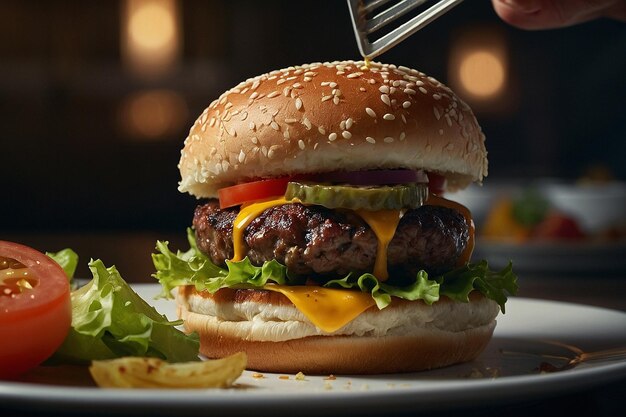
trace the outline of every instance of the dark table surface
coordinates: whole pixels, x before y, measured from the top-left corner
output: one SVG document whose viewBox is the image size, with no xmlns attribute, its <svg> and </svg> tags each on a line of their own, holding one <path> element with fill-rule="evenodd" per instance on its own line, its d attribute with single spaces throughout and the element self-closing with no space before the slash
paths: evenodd
<svg viewBox="0 0 626 417">
<path fill-rule="evenodd" d="M 185 235 L 153 232 L 111 232 L 107 233 L 20 234 L 14 233 L 0 236 L 0 240 L 10 240 L 33 246 L 42 251 L 54 251 L 70 246 L 79 253 L 84 264 L 91 258 L 101 258 L 108 265 L 115 264 L 126 280 L 132 283 L 155 282 L 150 276 L 153 271 L 149 254 L 153 252 L 156 239 L 169 240 L 173 248 L 187 249 Z M 421 410 L 417 407 L 409 412 L 403 412 L 396 415 L 414 415 L 445 416 L 452 415 L 475 416 L 530 416 L 534 415 L 567 416 L 578 415 L 601 416 L 626 416 L 624 401 L 626 397 L 626 373 L 611 382 L 537 398 L 511 398 L 496 404 L 488 402 L 460 407 L 448 404 L 445 410 Z M 539 270 L 517 270 L 520 287 L 518 296 L 539 299 L 560 301 L 599 307 L 626 312 L 626 271 L 616 270 L 606 272 L 600 268 L 596 271 L 575 271 L 543 273 Z M 49 407 L 32 407 L 28 404 L 8 405 L 0 403 L 0 416 L 14 416 L 84 415 L 85 410 L 58 410 L 52 402 Z M 369 414 L 363 410 L 348 409 L 337 413 L 333 411 L 324 415 L 381 415 L 378 411 Z M 175 414 L 166 409 L 144 410 L 151 415 Z M 93 409 L 88 414 L 121 415 L 110 410 Z M 88 272 L 86 266 L 80 266 L 77 275 L 87 277 Z M 293 413 L 298 415 L 298 404 L 294 403 Z M 299 414 L 307 414 L 306 410 L 301 410 Z"/>
</svg>

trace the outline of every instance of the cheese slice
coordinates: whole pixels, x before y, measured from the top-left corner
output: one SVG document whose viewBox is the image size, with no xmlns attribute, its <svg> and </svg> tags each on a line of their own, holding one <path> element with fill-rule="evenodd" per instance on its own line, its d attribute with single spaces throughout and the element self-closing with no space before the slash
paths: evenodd
<svg viewBox="0 0 626 417">
<path fill-rule="evenodd" d="M 233 237 L 234 255 L 231 261 L 241 261 L 244 256 L 243 232 L 249 224 L 265 210 L 275 206 L 292 203 L 295 200 L 288 200 L 283 197 L 280 197 L 242 205 L 241 209 L 234 222 L 233 231 Z"/>
<path fill-rule="evenodd" d="M 373 273 L 380 281 L 384 281 L 388 279 L 387 260 L 387 249 L 394 235 L 402 215 L 401 210 L 384 210 L 376 211 L 358 210 L 356 212 L 370 227 L 374 232 L 378 241 L 376 258 Z"/>
<path fill-rule="evenodd" d="M 323 288 L 316 286 L 287 286 L 270 284 L 264 286 L 263 289 L 281 293 L 286 296 L 295 306 L 300 311 L 316 326 L 325 332 L 331 333 L 338 330 L 353 320 L 370 307 L 374 306 L 375 302 L 369 293 L 340 289 Z"/>
</svg>

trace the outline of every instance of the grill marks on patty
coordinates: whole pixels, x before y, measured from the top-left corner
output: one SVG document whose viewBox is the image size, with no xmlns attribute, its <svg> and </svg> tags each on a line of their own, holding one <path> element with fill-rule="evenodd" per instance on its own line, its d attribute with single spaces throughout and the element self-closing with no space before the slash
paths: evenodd
<svg viewBox="0 0 626 417">
<path fill-rule="evenodd" d="M 307 206 L 300 204 L 287 204 L 267 209 L 251 222 L 244 232 L 245 253 L 254 265 L 261 265 L 264 261 L 274 259 L 288 267 L 290 273 L 317 278 L 344 275 L 352 271 L 361 273 L 372 271 L 376 256 L 377 238 L 369 226 L 353 211 L 333 210 L 320 206 Z M 388 268 L 391 276 L 414 276 L 421 269 L 434 274 L 446 272 L 455 266 L 469 240 L 469 227 L 464 217 L 456 211 L 446 207 L 426 205 L 406 212 L 402 218 L 388 249 Z M 232 239 L 233 223 L 238 213 L 238 208 L 220 209 L 217 199 L 197 207 L 194 214 L 193 224 L 199 249 L 210 257 L 215 264 L 225 266 L 225 261 L 232 258 L 234 253 Z"/>
</svg>

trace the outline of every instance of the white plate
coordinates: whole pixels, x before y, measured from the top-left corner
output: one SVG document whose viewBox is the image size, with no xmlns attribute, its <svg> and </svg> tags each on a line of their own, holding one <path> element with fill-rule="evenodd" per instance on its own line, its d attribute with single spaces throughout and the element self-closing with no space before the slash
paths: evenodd
<svg viewBox="0 0 626 417">
<path fill-rule="evenodd" d="M 304 380 L 297 380 L 294 375 L 263 374 L 262 378 L 255 377 L 255 373 L 246 371 L 238 381 L 239 388 L 223 390 L 187 390 L 167 391 L 145 390 L 110 390 L 82 387 L 65 387 L 26 383 L 0 383 L 0 405 L 15 410 L 43 410 L 47 412 L 105 410 L 108 414 L 144 411 L 161 412 L 175 412 L 179 415 L 203 414 L 240 415 L 253 413 L 257 415 L 317 415 L 345 411 L 382 415 L 403 411 L 454 408 L 469 405 L 497 404 L 549 396 L 595 386 L 626 377 L 626 352 L 616 358 L 605 357 L 573 366 L 564 366 L 582 351 L 587 352 L 626 348 L 626 313 L 579 305 L 519 298 L 512 298 L 507 305 L 507 313 L 499 317 L 495 335 L 485 352 L 473 363 L 420 373 L 373 376 L 336 376 L 335 380 L 326 376 L 305 376 Z M 134 286 L 143 299 L 150 300 L 160 291 L 157 285 L 144 284 Z M 172 301 L 157 300 L 153 303 L 159 311 L 173 318 L 174 312 Z M 540 369 L 552 371 L 541 373 Z"/>
</svg>

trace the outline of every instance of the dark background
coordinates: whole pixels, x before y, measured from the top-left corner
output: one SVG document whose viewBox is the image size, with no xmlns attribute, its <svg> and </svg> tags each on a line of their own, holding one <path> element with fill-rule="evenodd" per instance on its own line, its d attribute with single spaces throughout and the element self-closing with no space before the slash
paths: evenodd
<svg viewBox="0 0 626 417">
<path fill-rule="evenodd" d="M 182 31 L 181 54 L 175 69 L 160 77 L 142 80 L 125 69 L 120 49 L 122 3 L 111 1 L 33 1 L 3 0 L 0 4 L 0 172 L 3 190 L 0 194 L 0 236 L 20 233 L 118 231 L 182 232 L 190 222 L 195 199 L 177 191 L 179 153 L 189 127 L 205 107 L 224 90 L 249 77 L 278 68 L 309 62 L 359 58 L 346 3 L 334 0 L 305 2 L 268 0 L 263 1 L 187 0 L 178 3 Z M 490 163 L 490 179 L 552 176 L 575 179 L 597 165 L 618 179 L 626 179 L 626 24 L 602 19 L 565 29 L 529 32 L 509 27 L 498 19 L 487 0 L 465 2 L 382 57 L 380 61 L 415 67 L 447 83 L 451 48 L 459 39 L 485 27 L 506 43 L 509 74 L 508 91 L 491 108 L 470 102 L 486 134 Z M 149 141 L 120 128 L 120 113 L 129 95 L 155 89 L 173 91 L 182 102 L 184 113 L 177 126 Z"/>
</svg>

